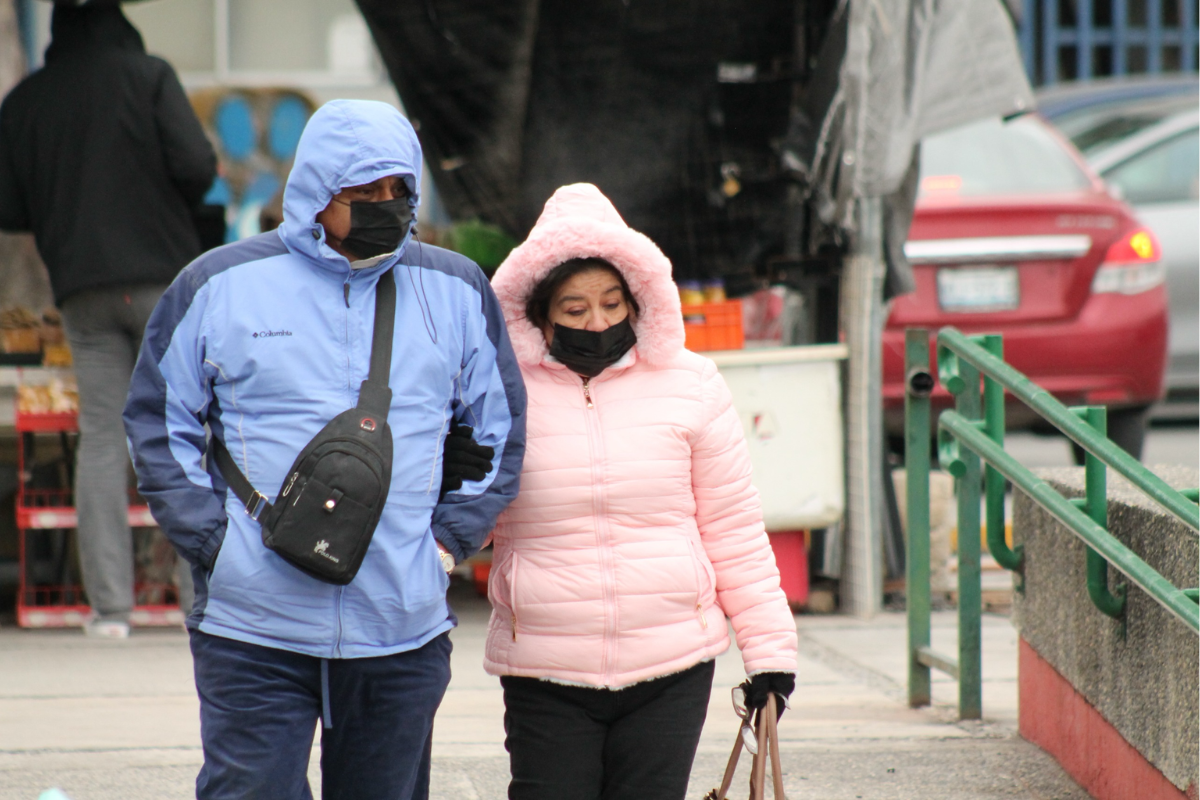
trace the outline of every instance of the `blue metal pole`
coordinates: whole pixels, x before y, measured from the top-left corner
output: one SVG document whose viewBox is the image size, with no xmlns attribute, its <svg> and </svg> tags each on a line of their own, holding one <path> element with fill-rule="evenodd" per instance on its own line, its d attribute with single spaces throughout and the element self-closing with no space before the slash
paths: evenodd
<svg viewBox="0 0 1200 800">
<path fill-rule="evenodd" d="M 1023 0 L 1022 8 L 1021 25 L 1019 33 L 1019 42 L 1028 79 L 1031 84 L 1037 85 L 1034 33 L 1036 9 L 1034 0 Z"/>
<path fill-rule="evenodd" d="M 1185 72 L 1193 72 L 1197 70 L 1196 55 L 1196 50 L 1198 39 L 1196 12 L 1196 5 L 1190 0 L 1183 0 L 1181 18 L 1181 69 Z"/>
<path fill-rule="evenodd" d="M 1077 32 L 1076 43 L 1076 80 L 1088 80 L 1092 75 L 1093 49 L 1092 0 L 1076 0 L 1076 28 Z"/>
<path fill-rule="evenodd" d="M 1128 13 L 1127 0 L 1113 0 L 1112 15 L 1112 33 L 1113 75 L 1126 75 L 1128 68 L 1127 50 L 1128 46 L 1127 37 Z"/>
<path fill-rule="evenodd" d="M 1162 0 L 1147 0 L 1147 72 L 1151 74 L 1161 73 L 1162 67 L 1163 32 L 1162 27 Z"/>
<path fill-rule="evenodd" d="M 38 62 L 37 54 L 35 50 L 37 44 L 35 0 L 16 0 L 15 7 L 19 29 L 19 35 L 24 53 L 27 71 L 32 72 L 35 68 Z"/>
<path fill-rule="evenodd" d="M 1051 85 L 1057 83 L 1059 79 L 1057 62 L 1058 44 L 1058 0 L 1043 0 L 1042 15 L 1043 85 Z"/>
</svg>

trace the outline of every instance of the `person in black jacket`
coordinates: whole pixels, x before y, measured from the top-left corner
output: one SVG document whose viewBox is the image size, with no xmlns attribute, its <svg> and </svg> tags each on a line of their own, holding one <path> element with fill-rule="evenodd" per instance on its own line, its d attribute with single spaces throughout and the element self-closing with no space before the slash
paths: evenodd
<svg viewBox="0 0 1200 800">
<path fill-rule="evenodd" d="M 0 106 L 0 230 L 32 231 L 63 317 L 73 354 L 80 396 L 80 432 L 75 491 L 83 582 L 94 614 L 86 629 L 90 634 L 124 638 L 133 604 L 133 544 L 126 513 L 128 459 L 121 414 L 144 327 L 162 292 L 181 268 L 202 252 L 191 214 L 216 176 L 216 157 L 172 68 L 163 60 L 147 55 L 140 35 L 115 4 L 78 6 L 55 5 L 45 66 L 19 83 Z"/>
</svg>

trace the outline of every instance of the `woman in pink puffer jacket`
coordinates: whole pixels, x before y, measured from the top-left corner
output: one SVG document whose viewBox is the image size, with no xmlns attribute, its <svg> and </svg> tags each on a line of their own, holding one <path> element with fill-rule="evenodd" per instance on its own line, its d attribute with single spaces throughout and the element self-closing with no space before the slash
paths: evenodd
<svg viewBox="0 0 1200 800">
<path fill-rule="evenodd" d="M 528 391 L 527 441 L 520 493 L 497 522 L 489 596 L 493 604 L 484 667 L 502 680 L 506 705 L 505 724 L 513 776 L 509 798 L 683 798 L 707 707 L 715 657 L 730 646 L 725 617 L 730 617 L 746 669 L 748 704 L 762 706 L 770 690 L 787 697 L 795 684 L 797 636 L 764 528 L 743 431 L 728 390 L 712 361 L 685 349 L 679 298 L 668 260 L 647 237 L 630 229 L 595 186 L 579 183 L 557 190 L 529 236 L 499 267 L 493 281 Z"/>
</svg>

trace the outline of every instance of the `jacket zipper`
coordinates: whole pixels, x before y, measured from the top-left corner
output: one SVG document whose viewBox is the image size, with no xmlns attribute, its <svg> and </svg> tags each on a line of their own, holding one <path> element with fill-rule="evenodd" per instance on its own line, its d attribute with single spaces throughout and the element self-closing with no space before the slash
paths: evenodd
<svg viewBox="0 0 1200 800">
<path fill-rule="evenodd" d="M 341 658 L 341 646 L 343 631 L 342 608 L 342 604 L 345 587 L 339 586 L 336 593 L 336 604 L 335 608 L 336 618 L 336 638 L 333 658 Z"/>
<path fill-rule="evenodd" d="M 707 575 L 699 556 L 694 543 L 689 538 L 689 548 L 692 552 L 694 573 L 696 577 L 697 586 L 695 610 L 702 628 L 707 631 L 708 625 L 702 602 L 703 584 L 707 579 Z"/>
<path fill-rule="evenodd" d="M 601 657 L 601 673 L 607 679 L 611 661 L 610 649 L 615 649 L 618 623 L 615 617 L 615 593 L 608 579 L 612 569 L 610 546 L 608 539 L 601 475 L 598 470 L 598 463 L 601 459 L 599 451 L 603 445 L 603 435 L 599 428 L 599 416 L 587 415 L 586 422 L 592 467 L 593 499 L 599 543 L 601 582 L 605 606 L 604 617 L 605 629 Z M 590 390 L 590 378 L 582 377 L 582 387 L 587 409 L 595 409 L 595 403 Z"/>
<path fill-rule="evenodd" d="M 350 376 L 352 370 L 350 336 L 350 285 L 351 275 L 348 274 L 343 285 L 343 298 L 347 312 L 345 316 L 346 387 L 348 395 L 353 399 Z M 336 637 L 334 647 L 334 658 L 341 658 L 341 645 L 343 633 L 343 597 L 345 587 L 339 586 L 336 591 L 335 611 L 336 623 Z M 300 494 L 298 494 L 294 503 L 298 502 Z"/>
<path fill-rule="evenodd" d="M 518 556 L 515 549 L 512 556 L 512 567 L 510 581 L 510 607 L 512 634 L 512 640 L 516 643 L 518 630 L 517 625 L 516 602 L 517 591 L 516 590 L 517 584 Z"/>
<path fill-rule="evenodd" d="M 345 323 L 344 328 L 345 374 L 345 389 L 347 398 L 352 406 L 356 401 L 353 391 L 351 375 L 353 371 L 351 346 L 349 302 L 351 276 L 348 275 L 343 285 L 343 297 L 347 311 L 344 316 Z"/>
</svg>

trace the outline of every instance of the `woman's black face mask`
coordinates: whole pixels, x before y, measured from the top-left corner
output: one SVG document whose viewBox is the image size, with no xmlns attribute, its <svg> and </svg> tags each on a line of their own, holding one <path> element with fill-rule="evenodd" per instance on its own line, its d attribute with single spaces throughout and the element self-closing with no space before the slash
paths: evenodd
<svg viewBox="0 0 1200 800">
<path fill-rule="evenodd" d="M 597 332 L 565 327 L 559 324 L 554 324 L 554 335 L 549 350 L 550 355 L 581 376 L 589 378 L 594 377 L 623 357 L 638 340 L 628 317 L 603 331 Z"/>
<path fill-rule="evenodd" d="M 412 222 L 413 211 L 406 196 L 390 200 L 377 202 L 352 201 L 350 205 L 351 225 L 348 235 L 342 240 L 342 248 L 359 259 L 365 259 L 394 252 L 407 235 Z"/>
</svg>

